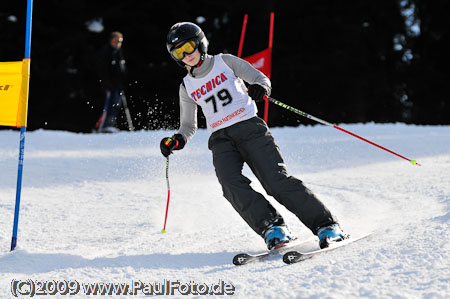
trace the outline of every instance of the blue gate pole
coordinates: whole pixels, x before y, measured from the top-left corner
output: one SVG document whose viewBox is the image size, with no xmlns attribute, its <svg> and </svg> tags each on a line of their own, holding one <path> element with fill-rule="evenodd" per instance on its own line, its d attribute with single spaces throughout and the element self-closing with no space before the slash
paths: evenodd
<svg viewBox="0 0 450 299">
<path fill-rule="evenodd" d="M 20 205 L 20 198 L 21 194 L 22 182 L 23 164 L 24 156 L 25 138 L 26 126 L 22 126 L 20 130 L 20 140 L 19 153 L 18 172 L 16 192 L 16 197 L 14 219 L 13 232 L 11 244 L 11 251 L 13 251 L 17 244 L 17 239 L 18 225 Z M 31 49 L 31 36 L 32 14 L 33 0 L 27 0 L 27 19 L 26 26 L 25 49 L 25 59 L 30 59 Z"/>
<path fill-rule="evenodd" d="M 21 189 L 22 183 L 23 163 L 24 155 L 25 137 L 26 127 L 22 126 L 20 132 L 20 146 L 19 155 L 18 172 L 16 192 L 16 196 L 15 209 L 14 219 L 13 232 L 11 246 L 11 251 L 13 251 L 17 244 L 17 237 L 20 203 Z"/>
</svg>

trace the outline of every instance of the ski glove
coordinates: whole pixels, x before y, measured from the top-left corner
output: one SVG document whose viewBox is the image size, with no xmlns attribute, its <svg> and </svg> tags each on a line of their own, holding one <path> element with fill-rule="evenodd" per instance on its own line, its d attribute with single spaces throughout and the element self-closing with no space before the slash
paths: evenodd
<svg viewBox="0 0 450 299">
<path fill-rule="evenodd" d="M 258 84 L 253 84 L 248 87 L 248 95 L 256 102 L 264 100 L 264 96 L 266 96 L 267 92 L 265 88 Z"/>
<path fill-rule="evenodd" d="M 174 150 L 178 150 L 182 149 L 185 145 L 186 143 L 182 135 L 180 134 L 175 134 L 171 137 L 166 137 L 161 140 L 160 145 L 161 152 L 164 157 L 168 157 L 172 152 Z"/>
</svg>

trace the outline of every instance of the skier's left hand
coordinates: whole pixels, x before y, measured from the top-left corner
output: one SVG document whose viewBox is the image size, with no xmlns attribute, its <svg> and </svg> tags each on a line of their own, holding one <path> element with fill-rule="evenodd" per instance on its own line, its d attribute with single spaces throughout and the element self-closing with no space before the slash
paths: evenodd
<svg viewBox="0 0 450 299">
<path fill-rule="evenodd" d="M 172 152 L 172 150 L 179 150 L 183 148 L 186 142 L 181 134 L 176 134 L 171 137 L 166 137 L 161 140 L 160 145 L 161 152 L 164 157 L 168 157 Z"/>
<path fill-rule="evenodd" d="M 264 97 L 266 94 L 267 93 L 265 88 L 258 84 L 253 84 L 248 87 L 248 95 L 256 102 L 264 100 Z"/>
</svg>

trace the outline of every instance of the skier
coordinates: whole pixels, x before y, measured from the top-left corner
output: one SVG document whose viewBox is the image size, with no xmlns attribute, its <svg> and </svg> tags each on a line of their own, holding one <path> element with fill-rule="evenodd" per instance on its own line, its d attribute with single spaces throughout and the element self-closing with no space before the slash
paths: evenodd
<svg viewBox="0 0 450 299">
<path fill-rule="evenodd" d="M 276 249 L 293 239 L 282 217 L 262 195 L 251 188 L 249 179 L 242 174 L 243 163 L 246 163 L 261 183 L 266 192 L 298 217 L 303 224 L 319 237 L 321 248 L 327 247 L 330 243 L 342 240 L 347 237 L 340 228 L 337 220 L 317 197 L 298 179 L 288 175 L 280 151 L 265 122 L 257 116 L 257 109 L 255 101 L 260 101 L 271 92 L 271 83 L 265 75 L 251 66 L 248 62 L 230 54 L 207 55 L 208 41 L 200 27 L 193 23 L 181 22 L 172 26 L 167 37 L 167 49 L 173 59 L 188 72 L 179 87 L 180 113 L 180 126 L 176 134 L 162 139 L 160 145 L 161 152 L 166 158 L 174 150 L 181 150 L 197 131 L 197 105 L 201 106 L 211 135 L 208 142 L 208 147 L 212 152 L 216 175 L 222 187 L 223 195 L 252 229 L 264 239 L 269 250 Z M 249 84 L 248 93 L 243 80 Z"/>
</svg>

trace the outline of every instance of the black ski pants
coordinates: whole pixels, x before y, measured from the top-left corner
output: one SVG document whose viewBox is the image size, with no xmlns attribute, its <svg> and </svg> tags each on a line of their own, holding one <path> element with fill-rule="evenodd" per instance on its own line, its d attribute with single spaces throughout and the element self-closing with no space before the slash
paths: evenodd
<svg viewBox="0 0 450 299">
<path fill-rule="evenodd" d="M 283 225 L 284 221 L 282 217 L 264 196 L 251 188 L 249 179 L 242 174 L 243 166 L 246 162 L 262 185 L 266 192 L 298 217 L 302 223 L 315 234 L 320 227 L 337 222 L 337 220 L 317 197 L 297 178 L 288 176 L 284 162 L 279 149 L 274 140 L 265 122 L 260 117 L 255 117 L 214 132 L 210 136 L 208 146 L 213 155 L 213 161 L 217 177 L 222 187 L 224 196 L 254 231 L 263 237 L 266 229 L 272 225 Z"/>
</svg>

